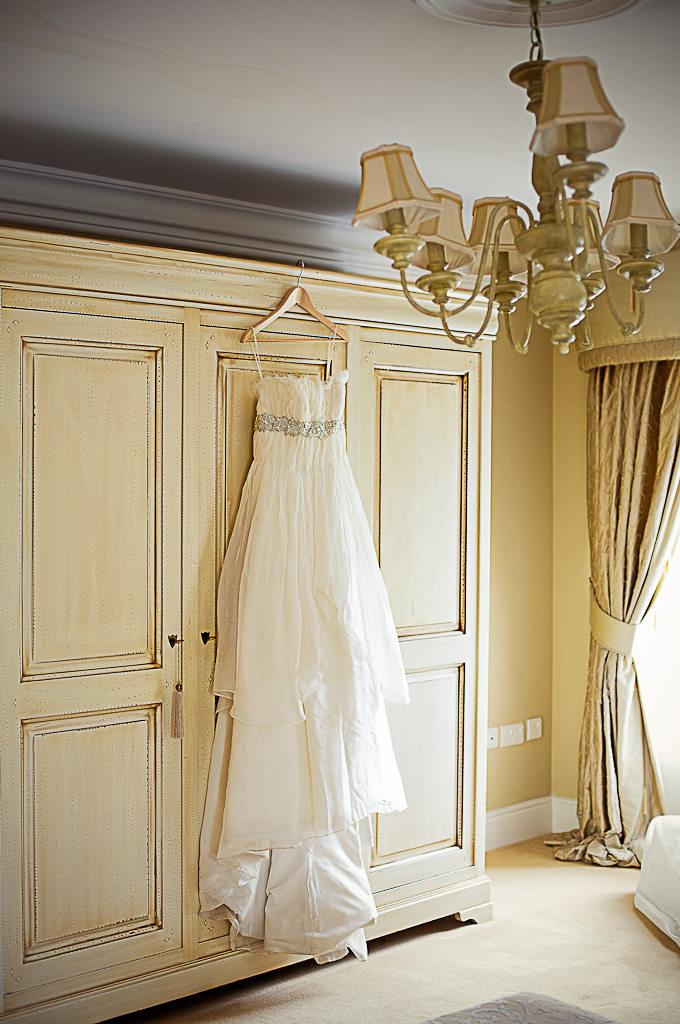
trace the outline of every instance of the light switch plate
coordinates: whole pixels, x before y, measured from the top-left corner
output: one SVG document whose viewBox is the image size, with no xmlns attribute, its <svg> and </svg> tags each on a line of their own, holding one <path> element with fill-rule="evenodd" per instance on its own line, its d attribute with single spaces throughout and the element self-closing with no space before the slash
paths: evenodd
<svg viewBox="0 0 680 1024">
<path fill-rule="evenodd" d="M 516 745 L 524 743 L 524 723 L 516 723 L 510 725 L 502 726 L 500 732 L 500 746 L 503 747 L 512 745 Z"/>
<path fill-rule="evenodd" d="M 527 741 L 538 739 L 542 737 L 542 717 L 537 717 L 526 720 L 526 733 Z"/>
</svg>

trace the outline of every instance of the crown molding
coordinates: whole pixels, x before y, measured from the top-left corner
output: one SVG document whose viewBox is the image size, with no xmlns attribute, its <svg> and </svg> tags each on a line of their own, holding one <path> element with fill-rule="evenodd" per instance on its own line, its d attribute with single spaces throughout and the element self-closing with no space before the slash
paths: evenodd
<svg viewBox="0 0 680 1024">
<path fill-rule="evenodd" d="M 354 230 L 346 219 L 284 209 L 36 165 L 0 160 L 0 221 L 6 225 L 44 229 L 71 234 L 120 239 L 156 245 L 294 264 L 301 258 L 307 266 L 384 277 L 387 263 L 372 250 L 373 233 Z"/>
</svg>

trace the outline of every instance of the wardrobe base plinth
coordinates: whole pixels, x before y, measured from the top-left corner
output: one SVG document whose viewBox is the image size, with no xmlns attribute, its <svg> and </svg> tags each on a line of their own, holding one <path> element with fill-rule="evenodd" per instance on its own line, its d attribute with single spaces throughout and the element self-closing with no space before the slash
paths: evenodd
<svg viewBox="0 0 680 1024">
<path fill-rule="evenodd" d="M 389 904 L 381 909 L 377 923 L 365 930 L 368 941 L 391 933 L 420 925 L 435 920 L 454 915 L 461 921 L 473 920 L 481 924 L 492 919 L 492 904 L 490 900 L 490 879 L 484 875 L 451 887 Z"/>
<path fill-rule="evenodd" d="M 13 1009 L 11 996 L 5 996 L 5 1012 L 0 1015 L 0 1024 L 20 1024 L 63 1024 L 66 1019 L 72 1024 L 97 1024 L 108 1019 L 192 995 L 266 972 L 298 963 L 310 958 L 281 954 L 265 954 L 258 948 L 253 951 L 228 952 L 143 976 L 28 1006 Z"/>
</svg>

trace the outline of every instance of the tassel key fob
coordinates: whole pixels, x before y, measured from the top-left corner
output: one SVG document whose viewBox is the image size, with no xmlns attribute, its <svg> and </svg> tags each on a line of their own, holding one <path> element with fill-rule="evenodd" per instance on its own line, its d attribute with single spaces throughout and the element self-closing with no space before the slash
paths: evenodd
<svg viewBox="0 0 680 1024">
<path fill-rule="evenodd" d="M 175 683 L 172 694 L 171 717 L 171 738 L 183 739 L 184 735 L 183 696 L 183 686 L 181 680 L 181 663 L 180 646 L 184 641 L 176 636 L 176 634 L 168 635 L 168 641 L 171 648 L 175 649 L 176 662 Z"/>
</svg>

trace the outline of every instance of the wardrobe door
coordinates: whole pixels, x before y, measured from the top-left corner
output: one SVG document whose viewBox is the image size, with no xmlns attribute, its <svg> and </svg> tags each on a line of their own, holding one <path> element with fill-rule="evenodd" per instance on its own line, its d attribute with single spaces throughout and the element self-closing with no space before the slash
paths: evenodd
<svg viewBox="0 0 680 1024">
<path fill-rule="evenodd" d="M 4 494 L 5 607 L 3 612 L 2 837 L 6 1012 L 173 965 L 182 959 L 181 799 L 182 795 L 182 741 L 170 736 L 170 698 L 181 663 L 167 636 L 181 633 L 182 327 L 175 323 L 5 308 L 3 324 L 3 460 L 10 469 Z"/>
<path fill-rule="evenodd" d="M 361 442 L 360 487 L 389 597 L 409 683 L 411 705 L 387 705 L 391 735 L 409 806 L 402 814 L 377 815 L 370 875 L 381 917 L 372 935 L 465 909 L 459 886 L 475 876 L 474 824 L 478 582 L 482 353 L 437 349 L 442 340 L 432 337 L 430 348 L 390 331 L 371 331 L 361 344 Z"/>
<path fill-rule="evenodd" d="M 258 376 L 251 345 L 240 345 L 239 339 L 248 323 L 241 314 L 205 313 L 200 342 L 199 506 L 199 619 L 201 632 L 214 637 L 217 631 L 215 616 L 218 582 L 226 547 L 233 528 L 243 487 L 253 456 L 253 434 L 256 410 L 255 386 Z M 325 376 L 328 340 L 321 324 L 282 318 L 258 338 L 263 373 L 309 375 L 323 380 Z M 199 674 L 199 764 L 196 806 L 202 813 L 212 750 L 215 700 L 211 692 L 216 645 L 210 639 L 202 650 Z M 229 948 L 227 924 L 216 920 L 198 919 L 199 956 L 209 956 Z M 255 970 L 269 969 L 283 962 L 293 962 L 294 958 L 269 956 L 257 967 L 255 954 L 241 952 L 238 957 L 247 957 Z M 337 341 L 333 347 L 333 373 L 346 367 L 346 345 Z"/>
</svg>

